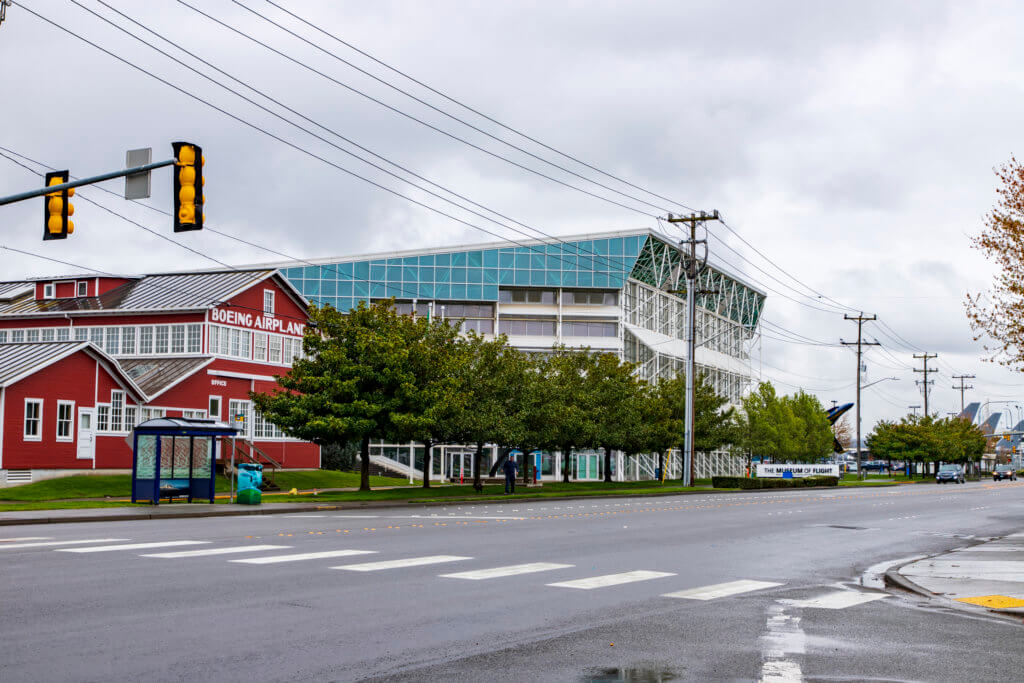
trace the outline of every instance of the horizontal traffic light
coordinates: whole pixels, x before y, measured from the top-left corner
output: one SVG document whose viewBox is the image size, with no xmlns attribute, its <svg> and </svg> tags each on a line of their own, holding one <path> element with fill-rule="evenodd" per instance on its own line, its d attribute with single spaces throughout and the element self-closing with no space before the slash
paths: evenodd
<svg viewBox="0 0 1024 683">
<path fill-rule="evenodd" d="M 70 188 L 44 195 L 44 227 L 43 240 L 66 239 L 74 230 L 74 223 L 68 218 L 74 214 L 74 207 L 69 200 L 74 194 L 74 189 Z M 69 183 L 69 171 L 65 170 L 46 173 L 45 181 L 46 187 Z"/>
<path fill-rule="evenodd" d="M 187 142 L 172 142 L 175 159 L 175 169 L 173 183 L 174 211 L 174 232 L 201 230 L 203 226 L 203 205 L 204 201 L 203 190 L 204 181 L 203 170 L 204 159 L 201 147 Z"/>
</svg>

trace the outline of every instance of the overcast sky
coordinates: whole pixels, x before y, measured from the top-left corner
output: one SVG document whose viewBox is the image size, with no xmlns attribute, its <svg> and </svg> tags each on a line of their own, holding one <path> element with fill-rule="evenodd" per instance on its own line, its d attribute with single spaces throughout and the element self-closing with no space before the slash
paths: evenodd
<svg viewBox="0 0 1024 683">
<path fill-rule="evenodd" d="M 994 271 L 969 242 L 996 199 L 994 169 L 1020 150 L 1020 121 L 1024 120 L 1024 45 L 1018 37 L 1024 10 L 1015 2 L 562 2 L 304 2 L 275 0 L 316 26 L 468 105 L 553 147 L 671 200 L 655 198 L 573 163 L 433 94 L 260 0 L 186 1 L 335 80 L 328 80 L 174 2 L 104 1 L 140 23 L 314 121 L 305 121 L 237 85 L 93 0 L 79 2 L 316 134 L 319 140 L 213 84 L 68 1 L 30 0 L 9 8 L 0 32 L 0 146 L 81 177 L 120 168 L 128 148 L 153 147 L 155 159 L 169 158 L 171 140 L 193 140 L 205 149 L 207 226 L 303 258 L 491 241 L 495 237 L 430 211 L 347 174 L 339 166 L 509 239 L 524 238 L 389 177 L 341 152 L 339 134 L 441 185 L 550 235 L 650 227 L 669 210 L 718 209 L 731 227 L 774 263 L 767 262 L 722 226 L 712 225 L 712 259 L 768 291 L 766 338 L 753 357 L 780 391 L 811 390 L 826 405 L 854 400 L 855 357 L 847 348 L 780 341 L 795 336 L 827 344 L 856 339 L 856 326 L 816 293 L 881 320 L 864 326 L 865 337 L 884 346 L 868 350 L 866 383 L 893 376 L 863 392 L 864 433 L 880 418 L 897 418 L 922 401 L 912 352 L 939 353 L 930 407 L 940 416 L 961 406 L 951 375 L 977 374 L 967 399 L 1024 405 L 1024 377 L 982 360 L 963 312 L 964 293 L 986 289 Z M 0 280 L 89 269 L 131 273 L 218 265 L 85 202 L 87 197 L 203 254 L 232 265 L 282 259 L 208 231 L 172 236 L 170 218 L 94 188 L 80 190 L 72 239 L 42 243 L 40 199 L 0 208 L 0 244 L 68 262 L 67 266 L 0 249 Z M 454 121 L 338 61 L 332 54 L 538 156 L 653 204 L 654 208 L 568 174 Z M 494 153 L 635 210 L 578 192 L 483 153 L 357 95 L 339 82 Z M 145 70 L 294 145 L 289 145 L 211 108 L 30 14 L 31 9 Z M 30 189 L 40 178 L 0 157 L 0 195 Z M 154 172 L 152 206 L 169 211 L 171 181 L 167 170 Z M 243 3 L 324 48 L 327 55 L 245 10 Z M 120 194 L 121 180 L 102 186 Z"/>
</svg>

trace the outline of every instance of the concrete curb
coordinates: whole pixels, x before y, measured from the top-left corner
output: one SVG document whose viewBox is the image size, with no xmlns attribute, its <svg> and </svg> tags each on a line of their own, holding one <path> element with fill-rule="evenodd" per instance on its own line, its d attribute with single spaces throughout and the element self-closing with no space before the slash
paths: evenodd
<svg viewBox="0 0 1024 683">
<path fill-rule="evenodd" d="M 936 601 L 942 602 L 945 606 L 976 614 L 993 614 L 1008 618 L 1015 622 L 1019 622 L 1024 616 L 1024 608 L 991 608 L 962 602 L 952 599 L 943 597 L 944 594 L 932 592 L 902 575 L 899 570 L 903 567 L 913 563 L 947 554 L 949 552 L 943 552 L 928 557 L 910 561 L 889 569 L 884 573 L 884 581 L 887 588 L 897 588 Z"/>
<path fill-rule="evenodd" d="M 518 495 L 513 498 L 493 498 L 481 500 L 410 500 L 355 501 L 318 503 L 314 502 L 294 504 L 278 503 L 265 503 L 250 510 L 233 509 L 192 511 L 146 512 L 134 508 L 124 513 L 90 514 L 84 510 L 81 514 L 63 515 L 52 515 L 59 510 L 41 510 L 39 517 L 4 518 L 0 512 L 0 526 L 64 523 L 84 523 L 146 520 L 283 514 L 322 511 L 333 511 L 374 508 L 397 508 L 503 504 L 515 504 L 546 501 L 621 499 L 625 497 L 652 498 L 675 496 L 719 494 L 742 494 L 818 490 L 839 490 L 853 488 L 882 488 L 902 485 L 895 482 L 868 486 L 802 487 L 767 489 L 740 489 L 636 493 L 632 494 L 625 493 L 612 495 L 541 496 Z M 94 508 L 105 510 L 113 508 Z"/>
</svg>

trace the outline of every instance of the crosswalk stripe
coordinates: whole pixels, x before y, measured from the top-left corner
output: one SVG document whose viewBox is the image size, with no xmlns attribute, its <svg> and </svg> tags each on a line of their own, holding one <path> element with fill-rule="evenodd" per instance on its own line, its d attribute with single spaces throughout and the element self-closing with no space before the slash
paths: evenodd
<svg viewBox="0 0 1024 683">
<path fill-rule="evenodd" d="M 185 551 L 180 551 L 164 553 L 148 554 L 141 555 L 145 557 L 170 559 L 209 556 L 227 554 L 231 554 L 269 550 L 290 548 L 292 546 L 278 545 L 248 545 Z"/>
<path fill-rule="evenodd" d="M 633 571 L 562 582 L 546 584 L 550 586 L 588 590 L 598 588 L 672 576 L 674 573 L 661 572 L 644 570 Z"/>
<path fill-rule="evenodd" d="M 28 541 L 35 541 L 50 540 L 54 537 L 14 537 L 12 538 L 6 538 L 0 539 L 0 543 L 6 543 Z"/>
<path fill-rule="evenodd" d="M 469 571 L 439 575 L 443 578 L 452 578 L 472 580 L 478 580 L 498 578 L 522 574 L 533 573 L 573 567 L 574 565 L 567 564 L 547 563 L 540 562 Z"/>
<path fill-rule="evenodd" d="M 16 543 L 8 545 L 0 545 L 0 550 L 20 548 L 45 547 L 64 545 L 72 545 L 96 543 L 107 543 L 131 540 L 120 538 L 102 538 L 100 539 L 87 539 L 63 541 L 30 542 L 28 543 Z"/>
<path fill-rule="evenodd" d="M 81 548 L 57 548 L 54 552 L 85 553 L 103 552 L 125 550 L 133 550 L 153 548 L 183 546 L 207 544 L 211 541 L 199 541 L 183 540 L 181 541 L 151 542 L 128 544 L 98 546 L 94 546 Z"/>
<path fill-rule="evenodd" d="M 801 600 L 786 600 L 782 602 L 796 607 L 807 608 L 834 609 L 843 609 L 865 603 L 890 597 L 889 595 L 880 593 L 868 593 L 853 591 L 839 591 L 814 598 Z"/>
<path fill-rule="evenodd" d="M 780 583 L 749 580 L 740 580 L 731 582 L 716 584 L 665 594 L 661 597 L 679 598 L 698 600 L 709 600 L 784 585 Z"/>
<path fill-rule="evenodd" d="M 470 557 L 457 556 L 439 555 L 437 556 L 427 556 L 386 561 L 346 565 L 332 567 L 332 569 L 338 569 L 354 571 L 373 571 L 433 564 L 474 559 Z"/>
<path fill-rule="evenodd" d="M 341 550 L 325 551 L 284 555 L 250 558 L 231 560 L 229 561 L 234 563 L 257 564 L 268 564 L 337 557 L 375 553 L 379 551 L 355 550 Z"/>
</svg>

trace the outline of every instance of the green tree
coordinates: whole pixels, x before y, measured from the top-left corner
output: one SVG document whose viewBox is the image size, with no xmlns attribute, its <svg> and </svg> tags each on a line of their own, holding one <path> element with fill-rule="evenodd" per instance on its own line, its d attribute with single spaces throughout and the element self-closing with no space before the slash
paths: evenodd
<svg viewBox="0 0 1024 683">
<path fill-rule="evenodd" d="M 799 390 L 795 395 L 783 397 L 794 417 L 792 425 L 794 432 L 792 440 L 796 451 L 788 455 L 789 459 L 800 462 L 815 462 L 831 453 L 834 436 L 824 408 L 816 397 Z"/>
<path fill-rule="evenodd" d="M 256 408 L 269 420 L 290 435 L 320 444 L 342 444 L 359 440 L 361 457 L 361 490 L 369 490 L 369 441 L 374 438 L 386 438 L 399 432 L 398 425 L 408 424 L 406 417 L 410 410 L 408 394 L 415 380 L 409 361 L 409 350 L 400 320 L 390 303 L 367 305 L 363 302 L 344 316 L 331 306 L 310 308 L 310 321 L 303 342 L 306 357 L 295 360 L 289 373 L 276 377 L 278 388 L 271 393 L 250 393 Z"/>
<path fill-rule="evenodd" d="M 785 460 L 798 451 L 796 440 L 796 418 L 790 406 L 779 398 L 773 386 L 767 382 L 762 382 L 756 390 L 743 399 L 743 411 L 744 417 L 740 422 L 740 437 L 746 449 L 752 454 L 778 461 Z"/>
<path fill-rule="evenodd" d="M 568 482 L 571 474 L 571 460 L 574 449 L 591 447 L 594 433 L 590 420 L 590 412 L 586 392 L 586 372 L 590 363 L 588 350 L 573 350 L 557 346 L 550 355 L 538 361 L 538 379 L 533 384 L 530 400 L 524 412 L 527 439 L 548 450 L 561 452 L 563 464 L 563 482 Z"/>
<path fill-rule="evenodd" d="M 635 373 L 635 365 L 621 361 L 617 355 L 610 353 L 597 353 L 589 356 L 585 372 L 584 390 L 587 400 L 589 426 L 593 431 L 589 441 L 604 449 L 604 482 L 611 482 L 612 450 L 626 450 L 629 444 L 630 434 L 635 430 L 640 419 L 641 383 Z"/>
</svg>

